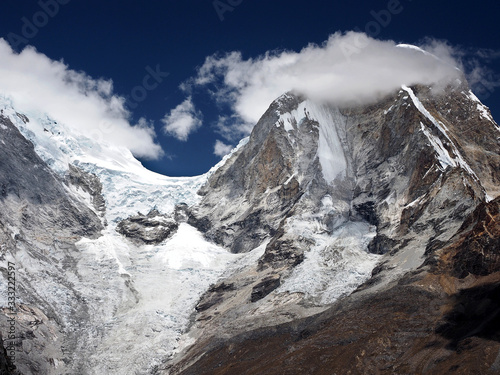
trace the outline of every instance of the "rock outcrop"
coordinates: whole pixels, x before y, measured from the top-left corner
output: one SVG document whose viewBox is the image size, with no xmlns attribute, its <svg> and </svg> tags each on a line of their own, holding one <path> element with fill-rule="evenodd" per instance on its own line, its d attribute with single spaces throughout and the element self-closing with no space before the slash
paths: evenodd
<svg viewBox="0 0 500 375">
<path fill-rule="evenodd" d="M 164 241 L 173 235 L 179 226 L 178 222 L 173 218 L 169 216 L 161 214 L 158 210 L 153 209 L 146 215 L 139 213 L 120 222 L 117 227 L 117 231 L 133 241 L 140 244 L 158 244 Z"/>
<path fill-rule="evenodd" d="M 106 210 L 106 205 L 104 197 L 103 198 L 102 184 L 96 175 L 86 172 L 80 168 L 70 164 L 66 178 L 66 182 L 68 185 L 72 185 L 88 194 L 90 198 L 91 204 L 100 217 L 104 217 Z"/>
</svg>

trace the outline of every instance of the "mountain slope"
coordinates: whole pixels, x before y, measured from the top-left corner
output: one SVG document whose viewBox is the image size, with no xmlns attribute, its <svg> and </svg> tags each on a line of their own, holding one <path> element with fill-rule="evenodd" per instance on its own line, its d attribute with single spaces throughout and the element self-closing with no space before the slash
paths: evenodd
<svg viewBox="0 0 500 375">
<path fill-rule="evenodd" d="M 329 309 L 328 304 L 334 303 L 333 308 L 342 310 L 359 299 L 353 295 L 353 302 L 346 296 L 364 284 L 357 294 L 370 301 L 374 293 L 396 296 L 404 292 L 394 289 L 400 280 L 424 264 L 427 254 L 439 249 L 452 238 L 476 207 L 498 195 L 499 161 L 499 129 L 484 106 L 477 101 L 464 82 L 439 93 L 423 86 L 405 87 L 374 105 L 355 105 L 345 108 L 317 104 L 292 94 L 286 94 L 273 103 L 253 130 L 248 143 L 211 177 L 201 191 L 202 201 L 192 209 L 191 222 L 206 233 L 207 238 L 236 252 L 246 251 L 260 244 L 266 248 L 258 264 L 227 277 L 205 294 L 198 307 L 197 322 L 189 335 L 198 338 L 194 346 L 179 355 L 180 364 L 168 372 L 174 374 L 185 368 L 188 374 L 216 360 L 226 346 L 227 337 L 233 337 L 231 346 L 239 347 L 239 340 L 273 336 L 277 325 L 284 324 L 285 330 L 310 323 L 296 323 Z M 233 356 L 227 367 L 246 357 Z M 363 304 L 365 315 L 372 308 Z M 437 293 L 424 298 L 439 299 Z M 201 354 L 203 359 L 200 365 L 195 363 Z M 257 373 L 257 367 L 246 373 Z M 243 345 L 243 353 L 251 349 Z M 250 357 L 259 358 L 253 351 Z M 213 350 L 213 355 L 202 355 Z"/>
<path fill-rule="evenodd" d="M 52 366 L 47 355 L 56 363 L 63 357 L 63 346 L 73 351 L 75 337 L 70 333 L 63 334 L 63 327 L 79 324 L 88 318 L 88 307 L 67 271 L 74 261 L 75 242 L 83 236 L 96 239 L 103 228 L 100 220 L 90 208 L 73 197 L 65 187 L 61 178 L 48 168 L 35 152 L 33 145 L 24 138 L 8 117 L 1 115 L 0 120 L 1 147 L 0 152 L 0 184 L 2 193 L 0 200 L 0 236 L 2 267 L 2 312 L 0 322 L 2 328 L 11 326 L 7 319 L 15 319 L 15 340 L 8 339 L 9 346 L 15 342 L 16 358 L 15 363 L 22 373 L 50 373 Z M 15 311 L 7 302 L 7 292 L 13 292 L 7 285 L 14 286 L 14 295 L 16 300 Z M 27 118 L 20 116 L 21 120 L 28 122 Z"/>
<path fill-rule="evenodd" d="M 1 260 L 0 325 L 2 332 L 9 332 L 8 317 L 16 319 L 16 366 L 22 374 L 95 373 L 119 374 L 151 371 L 172 354 L 201 294 L 235 261 L 246 262 L 241 256 L 231 255 L 219 247 L 206 242 L 196 230 L 182 221 L 182 209 L 176 210 L 177 230 L 171 236 L 147 245 L 139 244 L 117 232 L 119 224 L 142 213 L 151 216 L 147 234 L 155 233 L 180 203 L 194 204 L 197 200 L 196 192 L 208 176 L 170 178 L 145 170 L 129 151 L 114 148 L 78 133 L 46 115 L 17 109 L 10 100 L 1 97 L 0 150 L 0 254 Z M 16 266 L 16 310 L 12 313 L 8 308 L 8 261 Z M 133 352 L 124 360 L 121 355 L 126 351 Z M 6 348 L 12 342 L 4 335 Z"/>
<path fill-rule="evenodd" d="M 422 374 L 497 374 L 500 369 L 500 321 L 498 296 L 500 279 L 500 269 L 498 261 L 498 240 L 500 233 L 500 197 L 489 203 L 483 203 L 467 218 L 466 223 L 441 251 L 428 255 L 429 265 L 409 273 L 387 289 L 375 294 L 356 293 L 340 301 L 327 311 L 311 318 L 254 331 L 219 342 L 207 352 L 199 352 L 199 359 L 181 374 L 346 374 Z M 488 262 L 477 259 L 471 264 L 471 248 L 472 243 L 481 244 L 482 252 L 495 256 Z M 468 266 L 470 272 L 463 269 L 457 275 L 455 266 L 459 264 Z M 439 262 L 430 261 L 434 256 Z"/>
<path fill-rule="evenodd" d="M 341 365 L 356 371 L 384 368 L 410 372 L 420 370 L 415 360 L 403 356 L 409 342 L 417 359 L 434 340 L 446 350 L 473 336 L 484 339 L 483 331 L 474 326 L 452 334 L 449 327 L 462 322 L 446 314 L 475 290 L 459 291 L 489 283 L 487 295 L 494 295 L 497 269 L 496 209 L 500 178 L 499 127 L 463 82 L 440 92 L 421 86 L 403 87 L 377 103 L 339 108 L 288 92 L 273 102 L 247 139 L 206 175 L 174 179 L 145 170 L 128 150 L 112 147 L 53 120 L 48 115 L 19 110 L 6 98 L 0 98 L 0 142 L 0 206 L 1 306 L 0 327 L 5 333 L 14 314 L 18 332 L 16 366 L 24 374 L 232 373 L 234 368 L 243 373 L 277 373 L 279 364 L 292 373 L 320 372 Z M 8 311 L 8 261 L 16 264 L 17 312 Z M 480 342 L 469 354 L 482 353 L 490 367 L 495 346 Z M 484 303 L 486 318 L 495 320 L 495 305 Z M 455 366 L 455 357 L 446 351 L 445 365 Z M 340 355 L 351 363 L 331 364 Z M 310 367 L 319 357 L 326 367 Z M 431 353 L 428 361 L 440 360 Z M 409 318 L 410 328 L 402 323 Z"/>
</svg>

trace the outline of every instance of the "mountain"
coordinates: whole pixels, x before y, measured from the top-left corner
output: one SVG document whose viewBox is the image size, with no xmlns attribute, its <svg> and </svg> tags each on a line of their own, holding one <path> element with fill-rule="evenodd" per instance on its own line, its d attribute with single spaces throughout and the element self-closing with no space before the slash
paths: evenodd
<svg viewBox="0 0 500 375">
<path fill-rule="evenodd" d="M 153 240 L 161 238 L 174 218 L 169 217 L 178 203 L 193 204 L 198 200 L 196 192 L 208 177 L 169 178 L 146 170 L 129 152 L 87 137 L 43 114 L 32 112 L 21 113 L 8 98 L 1 98 L 0 113 L 0 181 L 1 307 L 0 323 L 7 350 L 13 341 L 8 339 L 9 319 L 15 318 L 15 363 L 21 374 L 96 373 L 123 373 L 155 366 L 175 349 L 181 333 L 189 323 L 191 312 L 200 296 L 234 258 L 224 250 L 205 241 L 200 233 L 186 224 L 180 224 L 175 234 L 169 233 L 170 242 L 159 245 Z M 142 214 L 146 218 L 136 223 L 139 234 L 146 232 L 153 241 L 141 244 L 139 239 L 125 237 L 116 230 Z M 10 312 L 8 301 L 9 263 L 14 266 L 16 310 Z M 124 360 L 121 353 L 130 350 L 131 354 Z"/>
<path fill-rule="evenodd" d="M 277 325 L 268 322 L 268 326 L 215 341 L 207 340 L 189 351 L 170 373 L 197 374 L 430 374 L 497 374 L 500 370 L 499 274 L 498 239 L 500 232 L 499 218 L 500 198 L 488 203 L 481 203 L 470 215 L 457 233 L 441 249 L 434 251 L 426 257 L 423 265 L 409 272 L 387 287 L 375 292 L 368 290 L 374 286 L 371 280 L 364 284 L 354 293 L 339 300 L 323 313 Z"/>
<path fill-rule="evenodd" d="M 499 195 L 500 179 L 499 129 L 488 111 L 472 93 L 465 82 L 460 82 L 440 93 L 423 86 L 405 87 L 378 103 L 341 108 L 318 104 L 296 95 L 286 94 L 273 103 L 255 127 L 248 143 L 211 177 L 201 191 L 202 201 L 193 208 L 191 223 L 204 231 L 209 239 L 236 252 L 245 252 L 265 241 L 263 255 L 252 268 L 225 278 L 207 292 L 198 306 L 198 317 L 191 334 L 200 339 L 181 356 L 182 360 L 170 373 L 174 374 L 243 372 L 248 373 L 332 373 L 332 363 L 319 359 L 319 352 L 332 358 L 374 350 L 363 339 L 365 330 L 374 325 L 373 318 L 362 318 L 373 313 L 380 324 L 395 325 L 388 313 L 403 314 L 406 310 L 434 304 L 446 293 L 460 293 L 460 288 L 440 290 L 437 280 L 428 281 L 439 258 L 449 265 L 441 254 L 446 246 L 455 246 L 453 242 L 478 207 L 486 204 Z M 373 373 L 380 366 L 388 366 L 385 373 L 419 373 L 416 369 L 395 371 L 399 354 L 417 336 L 401 327 L 399 343 L 386 351 L 393 359 L 351 368 L 341 361 L 335 368 L 338 373 Z M 461 261 L 471 262 L 459 277 L 487 276 L 499 271 L 496 261 L 483 272 L 473 272 L 485 259 L 483 252 L 497 253 L 498 236 L 493 233 L 491 243 L 475 246 L 473 255 L 467 249 L 454 267 L 466 267 Z M 323 340 L 341 343 L 335 334 L 344 330 L 352 335 L 346 339 L 357 343 L 348 349 L 327 342 L 320 344 L 311 338 L 305 351 L 293 352 L 297 342 L 317 331 Z M 432 331 L 434 321 L 419 321 L 418 325 Z M 374 337 L 383 340 L 383 326 L 373 331 Z M 429 366 L 429 373 L 443 373 L 440 366 Z M 285 360 L 291 364 L 285 372 L 277 371 Z M 326 332 L 325 324 L 331 325 L 331 330 Z M 493 212 L 497 200 L 491 203 Z"/>
<path fill-rule="evenodd" d="M 500 129 L 464 80 L 445 87 L 406 86 L 371 104 L 355 103 L 342 107 L 316 102 L 291 91 L 274 100 L 247 138 L 206 175 L 187 178 L 169 178 L 145 170 L 128 151 L 91 138 L 43 114 L 17 108 L 8 98 L 0 98 L 0 188 L 1 326 L 8 353 L 10 342 L 5 336 L 12 318 L 16 319 L 15 364 L 21 374 L 218 374 L 447 373 L 494 373 L 499 371 L 498 310 L 499 255 Z M 16 312 L 8 309 L 9 264 L 13 264 L 16 282 Z"/>
</svg>

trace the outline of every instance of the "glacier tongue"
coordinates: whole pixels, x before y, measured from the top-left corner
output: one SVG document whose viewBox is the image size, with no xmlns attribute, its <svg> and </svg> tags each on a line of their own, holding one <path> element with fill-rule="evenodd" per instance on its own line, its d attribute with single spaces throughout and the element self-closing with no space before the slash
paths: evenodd
<svg viewBox="0 0 500 375">
<path fill-rule="evenodd" d="M 119 235 L 109 232 L 95 240 L 82 239 L 77 245 L 83 257 L 78 265 L 79 273 L 87 276 L 80 283 L 81 292 L 94 299 L 91 327 L 81 333 L 87 333 L 86 344 L 80 351 L 77 360 L 87 364 L 84 368 L 100 374 L 131 374 L 148 372 L 171 356 L 178 346 L 181 335 L 189 326 L 191 315 L 200 296 L 232 264 L 242 258 L 206 241 L 198 230 L 182 222 L 177 233 L 168 241 L 162 245 L 135 246 Z"/>
<path fill-rule="evenodd" d="M 89 320 L 66 328 L 68 334 L 78 338 L 76 354 L 72 361 L 73 371 L 80 373 L 105 374 L 134 374 L 150 372 L 173 354 L 179 343 L 181 335 L 190 324 L 190 317 L 201 294 L 225 272 L 233 267 L 244 267 L 247 262 L 252 262 L 256 259 L 230 253 L 226 250 L 206 241 L 201 233 L 182 222 L 176 234 L 166 242 L 159 245 L 136 246 L 115 231 L 117 223 L 139 211 L 145 214 L 154 208 L 163 213 L 171 213 L 177 203 L 196 204 L 199 199 L 197 192 L 211 174 L 224 164 L 231 155 L 227 155 L 222 161 L 204 175 L 192 177 L 168 177 L 146 170 L 130 152 L 78 134 L 44 114 L 27 112 L 20 115 L 7 97 L 0 97 L 0 109 L 35 147 L 37 154 L 61 177 L 67 173 L 69 163 L 98 176 L 102 184 L 102 191 L 106 204 L 105 218 L 109 225 L 98 239 L 83 238 L 75 244 L 80 253 L 74 254 L 76 261 L 75 269 L 66 271 L 66 277 L 74 282 L 75 288 L 83 297 L 89 308 Z M 71 186 L 66 190 L 77 199 L 91 206 L 85 194 Z M 57 300 L 62 315 L 71 313 L 65 306 L 65 298 Z M 37 264 L 31 271 L 46 272 L 43 264 Z M 51 289 L 50 294 L 63 295 L 64 290 Z M 233 152 L 242 147 L 249 139 L 244 139 Z"/>
</svg>

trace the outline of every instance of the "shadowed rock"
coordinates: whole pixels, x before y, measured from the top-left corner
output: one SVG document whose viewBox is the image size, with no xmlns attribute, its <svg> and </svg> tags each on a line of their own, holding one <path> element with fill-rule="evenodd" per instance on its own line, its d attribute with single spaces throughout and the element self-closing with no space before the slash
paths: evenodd
<svg viewBox="0 0 500 375">
<path fill-rule="evenodd" d="M 278 275 L 268 277 L 253 287 L 251 295 L 251 302 L 255 302 L 263 298 L 280 286 L 280 276 Z"/>
<path fill-rule="evenodd" d="M 136 242 L 146 244 L 158 244 L 164 241 L 175 233 L 179 225 L 174 219 L 166 215 L 160 214 L 159 210 L 153 209 L 146 215 L 139 213 L 120 222 L 117 227 L 117 232 Z"/>
</svg>

